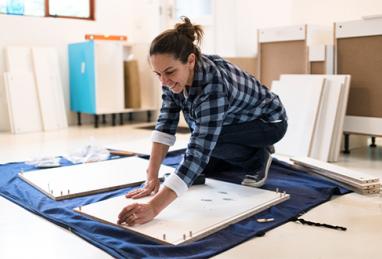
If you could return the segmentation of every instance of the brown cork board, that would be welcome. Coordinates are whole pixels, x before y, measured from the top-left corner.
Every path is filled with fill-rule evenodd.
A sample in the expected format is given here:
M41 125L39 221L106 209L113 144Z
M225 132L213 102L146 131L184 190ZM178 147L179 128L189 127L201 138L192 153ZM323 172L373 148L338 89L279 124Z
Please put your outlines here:
M310 70L311 68L310 74L326 74L326 65L325 61L311 61L310 64Z
M378 35L376 36L372 36L345 38L337 39L337 74L351 74L351 79L347 115L369 117L382 117L382 35Z
M256 57L226 57L223 59L225 59L233 64L237 65L239 68L255 76L257 75L257 61Z
M305 40L298 40L294 41L268 42L259 44L259 57L260 79L263 84L270 87L273 80L279 80L279 76L282 74L304 74L308 73L308 55L307 48Z

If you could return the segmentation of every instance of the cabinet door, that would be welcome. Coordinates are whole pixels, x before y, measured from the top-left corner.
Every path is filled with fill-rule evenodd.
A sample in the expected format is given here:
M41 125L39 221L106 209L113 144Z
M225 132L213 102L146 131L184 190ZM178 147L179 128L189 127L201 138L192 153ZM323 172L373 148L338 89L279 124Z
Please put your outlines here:
M95 56L96 98L96 109L97 113L108 113L121 112L124 108L124 89L123 66L123 47L121 42L95 42Z
M83 112L85 113L96 114L95 83L94 58L94 42L90 41L86 42L71 44L69 46L69 64L70 86L70 106L72 111L77 112Z

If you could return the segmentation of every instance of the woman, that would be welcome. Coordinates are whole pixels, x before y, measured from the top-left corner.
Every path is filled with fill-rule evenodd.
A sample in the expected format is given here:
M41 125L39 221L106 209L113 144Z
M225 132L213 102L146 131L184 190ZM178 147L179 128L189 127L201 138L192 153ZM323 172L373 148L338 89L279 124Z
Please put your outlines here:
M245 170L247 175L242 183L249 186L260 187L265 183L271 161L271 146L283 137L287 128L287 118L285 110L277 95L271 92L252 76L218 56L202 55L197 45L201 42L203 32L200 26L192 24L188 18L182 17L183 22L176 25L174 29L165 31L155 38L151 44L150 51L150 59L153 70L163 85L162 106L156 126L152 136L153 143L147 175L147 180L143 188L127 193L126 198L138 198L155 194L149 203L137 203L124 207L119 216L118 224L125 223L131 226L135 224L143 224L153 219L161 211L191 186L195 180L203 174L224 170L226 166L233 165ZM190 141L182 161L174 173L166 179L161 190L159 190L158 170L171 145L175 143L175 134L179 118L179 111L182 111L191 131Z

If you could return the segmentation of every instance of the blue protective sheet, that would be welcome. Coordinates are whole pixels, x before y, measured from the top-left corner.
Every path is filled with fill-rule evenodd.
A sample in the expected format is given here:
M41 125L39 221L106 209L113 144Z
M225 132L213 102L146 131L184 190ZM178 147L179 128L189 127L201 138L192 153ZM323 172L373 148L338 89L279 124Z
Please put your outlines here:
M89 219L72 211L73 208L127 193L131 188L61 201L53 201L19 178L17 174L21 169L25 171L35 170L34 168L24 163L12 163L0 165L0 195L14 202L28 210L43 217L56 224L68 229L79 236L117 258L206 258L220 253L253 237L262 235L267 231L280 225L318 205L330 199L331 195L340 195L350 191L333 183L297 170L284 163L274 160L272 164L267 184L262 188L272 190L277 188L290 194L290 199L263 212L228 227L200 240L190 244L174 246L157 244L142 237L119 228ZM216 179L239 183L243 176L233 172L219 175ZM179 163L182 156L180 152L174 152L165 159L165 164L175 166ZM274 221L265 223L257 223L256 218L274 218ZM68 161L64 161L63 165L70 165Z

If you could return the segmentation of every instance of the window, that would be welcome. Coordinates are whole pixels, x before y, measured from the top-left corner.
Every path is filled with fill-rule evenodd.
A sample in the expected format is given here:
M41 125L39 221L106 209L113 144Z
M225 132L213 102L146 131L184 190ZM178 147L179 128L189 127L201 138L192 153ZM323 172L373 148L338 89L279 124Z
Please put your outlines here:
M38 16L71 18L84 19L94 20L95 0L29 0L0 0L0 13L12 15Z

